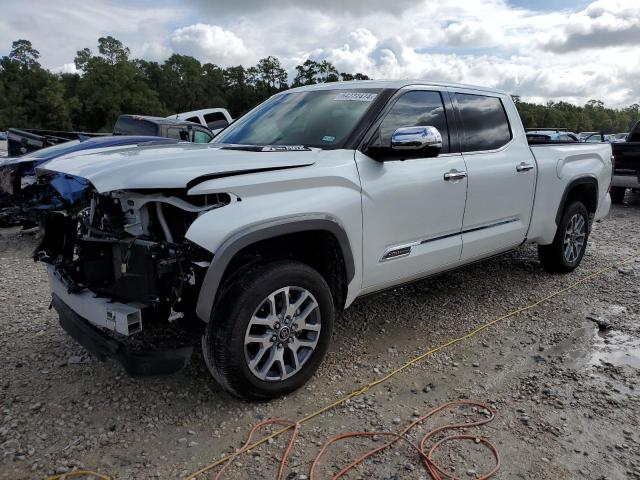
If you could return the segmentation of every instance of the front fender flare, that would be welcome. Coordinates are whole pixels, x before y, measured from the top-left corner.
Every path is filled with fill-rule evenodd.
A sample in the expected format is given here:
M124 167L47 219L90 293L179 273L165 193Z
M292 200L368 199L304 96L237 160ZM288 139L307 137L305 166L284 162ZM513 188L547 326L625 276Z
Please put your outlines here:
M345 230L337 219L328 215L316 216L306 215L304 216L274 220L249 227L228 237L215 252L211 263L208 268L200 290L196 307L196 314L202 321L209 322L218 291L227 266L237 253L245 247L260 241L287 234L316 230L328 231L334 235L338 241L341 248L346 271L347 283L351 282L355 274L355 264L349 240Z

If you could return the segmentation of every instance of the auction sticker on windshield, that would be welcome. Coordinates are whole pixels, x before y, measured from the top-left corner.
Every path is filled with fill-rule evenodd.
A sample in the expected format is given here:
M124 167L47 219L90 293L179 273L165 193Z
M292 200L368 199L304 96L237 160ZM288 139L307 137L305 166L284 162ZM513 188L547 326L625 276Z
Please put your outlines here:
M374 100L377 95L376 93L356 92L342 92L337 95L333 100L340 101L353 101L370 102Z

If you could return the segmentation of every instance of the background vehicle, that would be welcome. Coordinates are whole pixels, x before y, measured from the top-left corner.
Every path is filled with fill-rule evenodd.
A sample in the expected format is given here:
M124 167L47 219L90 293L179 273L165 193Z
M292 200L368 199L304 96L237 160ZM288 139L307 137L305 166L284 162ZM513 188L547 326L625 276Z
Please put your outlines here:
M197 123L179 119L134 115L120 115L114 127L112 135L148 136L166 137L196 143L208 143L214 136L210 129ZM8 132L8 143L7 148L9 156L18 156L44 148L74 140L80 140L93 137L111 136L111 134L94 133L10 128Z
M581 141L587 143L600 143L607 142L612 143L614 140L614 135L609 134L597 133L593 133L583 138Z
M527 139L530 144L551 143L572 143L579 142L577 135L571 132L543 129L526 129L526 135Z
M36 185L35 168L53 159L83 151L146 144L164 144L177 143L178 140L160 137L136 136L105 136L107 137L86 138L70 141L35 151L26 155L0 160L0 226L20 224L31 224L37 221L40 214L49 210L72 204L78 199L86 187L86 182L60 174L51 175L46 186L42 180Z
M62 131L35 129L25 129L9 128L7 131L7 148L8 156L19 156L44 148L73 140L78 140L82 138L87 138L103 136L107 136L109 134L104 134L70 131Z
M120 115L114 127L113 135L144 135L170 138L195 143L208 143L213 139L214 135L210 129L199 124L184 120L157 117L133 115Z
M182 113L167 117L169 118L198 123L210 129L215 135L223 129L230 124L233 120L231 116L227 110L223 108L211 108Z
M183 348L142 354L129 351L115 336L141 335L161 322L178 321L202 328L202 353L212 374L230 393L251 398L271 398L297 389L312 376L328 348L335 316L360 296L433 275L517 248L525 242L538 243L541 265L550 272L570 272L582 262L592 222L606 215L610 206L611 152L610 144L547 143L530 146L511 96L496 90L442 83L362 81L313 85L279 93L233 123L207 145L180 144L54 160L38 171L81 176L93 187L92 208L81 215L50 216L36 257L46 262L55 306L62 325L77 341L101 357L115 356L131 374L174 371L185 364L192 351ZM116 333L108 337L98 326Z
M614 135L614 141L617 142L624 142L629 134L629 132L626 132L622 133L618 133Z
M594 132L588 131L590 132L579 132L577 135L580 141L584 141L585 138L593 134L597 134L600 132Z
M627 136L625 142L616 142L612 143L612 149L615 160L615 165L611 191L611 198L614 203L622 203L624 199L626 191L629 188L636 190L640 189L640 121L638 121Z

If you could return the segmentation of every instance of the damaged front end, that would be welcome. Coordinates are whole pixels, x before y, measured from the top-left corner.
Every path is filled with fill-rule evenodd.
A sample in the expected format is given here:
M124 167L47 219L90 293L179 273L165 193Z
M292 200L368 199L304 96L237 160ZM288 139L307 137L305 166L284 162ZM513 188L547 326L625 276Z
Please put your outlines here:
M228 204L231 197L226 193L210 195L187 196L185 190L161 191L122 191L100 194L92 192L89 206L76 213L54 212L47 216L42 242L34 253L35 259L46 262L53 296L52 304L59 314L63 328L85 347L101 358L112 357L118 359L131 374L167 373L183 367L191 354L191 346L158 351L130 351L125 340L139 337L167 324L183 324L193 328L200 324L194 313L198 292L213 255L186 239L185 235L192 222L201 214Z
M69 210L80 204L86 195L88 183L83 178L53 172L36 176L32 166L30 170L25 171L25 163L14 162L0 166L0 227L19 225L26 227L34 226L40 223L49 212L63 209Z

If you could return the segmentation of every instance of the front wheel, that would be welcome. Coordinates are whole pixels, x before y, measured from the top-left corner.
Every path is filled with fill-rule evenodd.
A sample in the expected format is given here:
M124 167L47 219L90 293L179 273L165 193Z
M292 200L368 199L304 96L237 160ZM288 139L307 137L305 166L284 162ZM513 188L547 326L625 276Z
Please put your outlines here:
M589 230L589 216L586 208L583 203L576 201L570 204L565 210L557 229L553 243L549 245L538 245L538 251L539 257L542 267L547 271L553 273L567 273L573 271L581 262L587 245Z
M203 340L203 353L208 367L214 377L229 391L238 396L251 399L268 399L286 394L300 387L308 381L318 367L326 353L330 342L335 312L331 291L323 277L315 270L303 263L294 261L277 261L251 267L238 275L233 276L222 291L213 316L207 327Z

